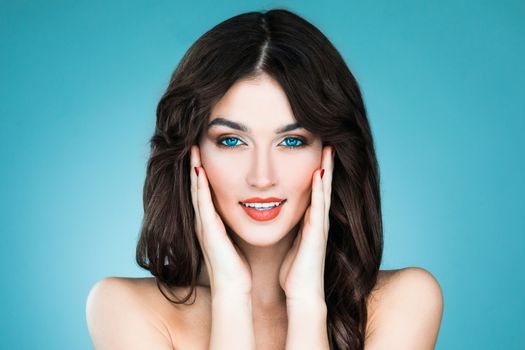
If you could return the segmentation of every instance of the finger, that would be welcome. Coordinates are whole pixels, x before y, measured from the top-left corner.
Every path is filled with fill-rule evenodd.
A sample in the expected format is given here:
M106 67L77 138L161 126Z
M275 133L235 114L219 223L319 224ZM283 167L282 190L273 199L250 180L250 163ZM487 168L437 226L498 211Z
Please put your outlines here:
M309 215L310 208L310 204L305 211L305 212L300 220L297 224L296 227L298 227L294 238L289 250L290 250L289 254L295 254L302 240L302 235L305 226L308 226L307 223Z
M200 150L198 146L192 146L192 161L191 163L192 167L191 171L192 181L192 200L194 204L196 215L197 238L202 251L207 270L210 277L213 281L214 267L211 262L214 258L209 255L213 253L210 249L209 235L205 234L204 229L209 227L212 231L214 227L210 223L209 216L204 215L206 209L202 199L199 198L203 196L202 191L206 196L207 184L203 184L204 170L202 167L200 156ZM197 166L199 174L194 170Z
M191 187L191 191L192 203L194 208L195 214L195 222L197 234L199 237L201 230L202 225L201 223L199 207L198 202L198 192L197 175L195 171L195 167L200 167L200 157L199 146L193 145L190 151L190 171Z
M324 233L328 235L329 223L329 213L331 201L332 180L333 176L334 162L334 156L331 152L335 150L333 146L328 146L323 149L323 153L322 168L325 169L322 180L323 184L323 188L325 208Z
M201 166L199 169L199 175L197 181L197 198L200 214L202 225L206 227L210 227L216 228L216 213L215 208L212 201L207 175L205 169Z
M324 215L325 217L324 202L323 185L321 177L321 169L319 169L314 172L314 177L312 182L312 186L310 218L310 226L316 231L322 231L324 228Z
M197 197L203 231L202 241L205 247L205 253L208 257L207 267L212 274L219 279L222 279L219 275L223 269L227 272L221 275L225 278L230 279L233 275L227 271L233 269L237 270L240 257L242 253L239 248L234 245L226 233L224 225L220 216L217 212L213 203L209 184L205 168L199 167L199 173L197 181L198 186ZM214 273L216 266L223 266L218 268Z

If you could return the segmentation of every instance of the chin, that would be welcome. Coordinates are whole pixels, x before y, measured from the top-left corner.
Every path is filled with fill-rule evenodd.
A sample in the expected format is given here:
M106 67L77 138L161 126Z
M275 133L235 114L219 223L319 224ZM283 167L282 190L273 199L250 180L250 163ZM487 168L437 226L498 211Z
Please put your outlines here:
M251 226L249 227L240 227L236 230L232 228L230 234L233 235L235 240L241 240L245 243L253 246L262 247L267 247L272 246L276 244L282 240L288 233L286 230L280 230L277 228L273 228L255 227Z

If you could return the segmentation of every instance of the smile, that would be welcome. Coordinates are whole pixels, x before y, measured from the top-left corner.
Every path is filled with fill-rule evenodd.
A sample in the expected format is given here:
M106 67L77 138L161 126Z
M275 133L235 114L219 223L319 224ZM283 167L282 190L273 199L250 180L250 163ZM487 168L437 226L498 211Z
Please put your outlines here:
M278 216L281 210L282 206L286 201L286 199L279 202L269 202L263 203L251 202L249 203L239 202L242 206L245 212L253 219L257 221L266 221L271 220Z
M279 202L258 203L241 203L243 202L240 203L246 207L253 208L254 208L258 210L266 210L271 209L280 205L284 202L284 200Z

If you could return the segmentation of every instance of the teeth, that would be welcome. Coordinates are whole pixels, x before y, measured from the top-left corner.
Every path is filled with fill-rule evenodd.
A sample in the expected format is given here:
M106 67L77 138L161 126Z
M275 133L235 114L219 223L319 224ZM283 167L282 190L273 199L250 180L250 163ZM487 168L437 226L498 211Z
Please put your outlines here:
M277 206L282 202L270 202L268 203L242 203L244 206L262 210L270 209Z

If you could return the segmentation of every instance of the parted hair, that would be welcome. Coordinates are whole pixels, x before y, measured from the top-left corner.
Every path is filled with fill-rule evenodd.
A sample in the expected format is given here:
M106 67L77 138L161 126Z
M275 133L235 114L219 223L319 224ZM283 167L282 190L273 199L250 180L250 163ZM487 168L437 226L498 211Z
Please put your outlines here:
M379 172L372 135L363 100L357 81L338 51L320 30L304 18L286 9L274 9L266 11L242 13L219 23L196 40L179 62L156 109L156 127L150 142L150 152L143 192L144 217L136 250L136 262L155 276L159 290L173 303L184 303L193 295L204 258L194 228L195 213L192 205L190 186L190 147L197 143L213 107L235 82L266 73L278 82L286 94L297 122L307 130L320 137L324 144L334 145L335 151L331 201L329 214L330 224L327 246L324 282L327 311L327 326L331 349L364 349L367 320L367 300L376 283L383 252L383 237L379 182ZM171 300L162 290L161 286L173 287L182 286L191 288L183 299Z

